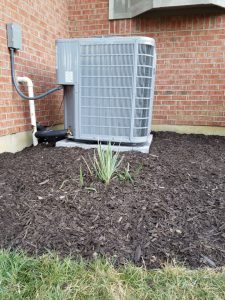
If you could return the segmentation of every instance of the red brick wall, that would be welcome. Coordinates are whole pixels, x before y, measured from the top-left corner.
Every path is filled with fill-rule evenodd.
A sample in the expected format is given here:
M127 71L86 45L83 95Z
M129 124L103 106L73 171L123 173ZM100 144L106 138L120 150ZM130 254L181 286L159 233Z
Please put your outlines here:
M78 37L102 35L143 35L156 38L158 59L157 77L153 119L155 124L176 124L225 126L225 103L224 99L225 77L225 14L208 14L181 16L166 16L154 17L146 14L130 20L108 21L108 0L20 0L16 1L10 0L1 0L0 7L0 136L23 131L30 129L30 123L28 101L20 99L12 87L10 73L10 67L6 36L6 23L11 22L19 23L23 30L23 51L19 51L16 56L16 68L18 76L28 76L34 81L36 94L44 91L53 86L55 82L55 39L62 37ZM58 112L62 98L62 93L58 92L42 100L36 101L37 115L38 120L46 125L63 122L63 114Z
M6 23L11 22L16 22L22 26L23 34L23 51L18 51L16 55L16 74L19 76L28 76L34 81L35 89L35 94L45 91L52 86L56 82L55 75L55 39L62 37L68 37L68 8L64 0L38 0L34 1L28 0L1 0L0 3L0 135L5 135L30 129L29 107L27 100L22 100L16 93L12 87L10 73L10 65L6 34ZM62 97L62 93L58 92L42 100L36 100L37 120L45 124L52 124L52 122L63 123L62 114L58 113Z
M206 125L215 126L225 126L225 98L224 94L225 86L225 14L219 14L215 13L207 14L176 16L162 16L154 17L147 14L137 17L131 20L108 21L108 0L69 0L69 25L70 37L78 37L104 35L142 35L156 38L158 56L157 67L157 76L153 118L154 124Z

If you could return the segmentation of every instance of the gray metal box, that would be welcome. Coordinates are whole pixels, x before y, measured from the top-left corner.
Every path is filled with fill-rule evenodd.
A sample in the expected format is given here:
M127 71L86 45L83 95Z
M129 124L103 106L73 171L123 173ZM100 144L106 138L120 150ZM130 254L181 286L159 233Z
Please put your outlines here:
M78 62L79 56L79 40L74 39L70 39L68 40L57 40L56 43L56 57L57 61L56 62L57 80L59 84L66 85L73 85L78 82L78 72L79 60Z
M145 37L105 37L103 38L90 38L58 40L56 43L57 53L57 75L58 83L65 85L64 94L65 128L71 127L75 139L79 140L123 142L124 143L143 143L147 142L151 127L151 120L154 89L156 59L155 46L155 40Z
M8 23L7 26L7 32L8 46L9 48L13 48L17 50L21 50L22 48L22 32L21 28L18 24L14 23Z
M116 19L131 18L147 11L158 9L163 9L185 7L193 7L197 6L204 7L214 7L212 6L218 7L225 8L225 0L109 0L109 19Z

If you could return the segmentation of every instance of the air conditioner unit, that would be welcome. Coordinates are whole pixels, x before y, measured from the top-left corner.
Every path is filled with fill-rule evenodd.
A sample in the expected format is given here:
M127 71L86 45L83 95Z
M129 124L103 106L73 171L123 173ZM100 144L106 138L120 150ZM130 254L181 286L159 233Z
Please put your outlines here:
M88 141L107 141L122 143L143 143L147 142L151 127L151 121L154 87L156 61L155 42L153 39L145 37L102 37L98 38L63 39L56 41L57 55L57 79L59 84L65 85L64 94L65 127L72 129L74 139Z

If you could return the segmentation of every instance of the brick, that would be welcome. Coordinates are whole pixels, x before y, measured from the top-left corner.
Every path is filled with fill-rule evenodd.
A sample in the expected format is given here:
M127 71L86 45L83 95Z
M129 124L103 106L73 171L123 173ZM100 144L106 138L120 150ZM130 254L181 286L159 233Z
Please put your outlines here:
M178 16L151 16L147 13L132 19L108 21L108 0L41 0L33 1L31 7L26 0L21 0L19 5L9 0L0 2L1 17L0 22L0 62L1 66L0 75L0 119L7 118L4 122L0 120L0 135L13 133L30 129L29 110L28 103L18 97L11 85L9 55L6 43L5 23L12 21L19 23L23 29L23 51L16 53L16 66L17 74L31 77L34 82L36 95L50 88L55 81L55 39L60 38L98 36L110 34L115 35L143 35L155 38L157 47L157 69L156 86L153 119L153 124L173 124L225 126L225 79L224 75L225 67L224 59L225 53L224 33L225 23L225 14L217 14ZM62 122L64 113L58 111L62 98L62 93L60 92L48 97L44 100L36 101L37 119L47 125L53 121L57 123Z
M0 73L0 120L7 117L7 120L0 124L1 130L0 135L9 134L30 129L30 122L28 101L21 99L14 90L11 85L9 53L7 48L6 33L6 23L12 21L20 24L23 31L23 51L17 51L15 60L16 62L16 74L22 76L28 76L33 80L35 87L35 93L39 93L45 91L55 83L55 39L62 37L69 38L68 17L68 8L64 0L41 0L33 1L31 6L26 0L21 0L19 4L10 0L5 0L0 3L1 18L0 19L0 50L1 54L0 59L1 68ZM51 111L51 107L47 107L42 113L43 117L51 114L56 123L61 121L62 117L58 115L55 111ZM57 103L61 103L62 93L57 93L52 96L47 97L45 101L49 99ZM37 110L40 105L36 102ZM24 92L27 88L22 88Z

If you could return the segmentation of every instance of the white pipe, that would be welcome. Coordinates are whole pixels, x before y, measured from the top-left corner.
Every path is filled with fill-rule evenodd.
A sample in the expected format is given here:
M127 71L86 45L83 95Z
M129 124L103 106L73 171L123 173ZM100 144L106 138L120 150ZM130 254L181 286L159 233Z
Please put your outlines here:
M35 108L34 100L29 100L30 115L32 128L33 130L32 134L33 146L37 146L38 144L38 140L35 136L35 134L37 131L36 119ZM18 84L19 83L23 83L27 84L28 90L28 96L30 97L34 97L33 87L33 83L31 79L27 77L17 77Z

